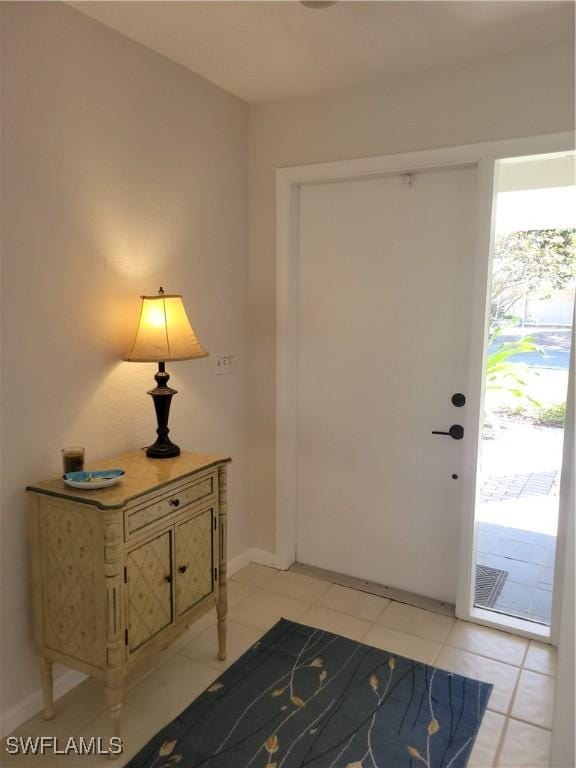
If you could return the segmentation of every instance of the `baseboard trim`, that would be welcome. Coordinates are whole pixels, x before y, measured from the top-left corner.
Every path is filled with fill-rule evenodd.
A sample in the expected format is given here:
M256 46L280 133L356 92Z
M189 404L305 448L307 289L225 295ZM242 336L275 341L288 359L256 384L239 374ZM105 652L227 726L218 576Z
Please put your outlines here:
M27 720L40 712L43 706L41 689L37 689L15 705L2 714L0 728L0 737L2 738L9 734ZM54 699L55 701L63 696L69 691L84 681L88 676L76 670L70 669L65 669L63 673L54 679Z
M254 563L275 568L277 567L277 559L275 554L265 550L254 548L245 551L228 562L228 576L232 576L240 570L251 563Z
M28 719L39 713L42 708L42 694L40 688L30 694L21 701L1 714L0 719L0 738L4 738ZM228 576L232 576L241 569L251 563L255 563L276 568L276 555L268 551L259 549L248 549L228 562ZM54 680L54 698L55 702L73 688L85 680L87 676L73 669L67 669Z
M277 559L276 554L269 551L255 548L250 550L250 562L263 565L274 568L278 568Z
M251 561L250 557L251 553L251 550L246 550L231 560L228 561L227 570L227 576L230 577L243 568L248 565Z

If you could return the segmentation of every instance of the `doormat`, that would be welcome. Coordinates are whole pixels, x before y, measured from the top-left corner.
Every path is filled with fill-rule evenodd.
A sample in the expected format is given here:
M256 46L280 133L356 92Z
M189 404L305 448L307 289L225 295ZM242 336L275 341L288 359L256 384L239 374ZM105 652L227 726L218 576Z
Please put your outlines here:
M129 762L127 768L357 768L415 768L419 766L461 768L466 766L492 688L489 684L454 674L324 631L282 619L227 670L177 718L167 725Z
M508 575L508 572L480 564L476 564L476 571L475 596L475 606L487 608L493 608L501 592Z

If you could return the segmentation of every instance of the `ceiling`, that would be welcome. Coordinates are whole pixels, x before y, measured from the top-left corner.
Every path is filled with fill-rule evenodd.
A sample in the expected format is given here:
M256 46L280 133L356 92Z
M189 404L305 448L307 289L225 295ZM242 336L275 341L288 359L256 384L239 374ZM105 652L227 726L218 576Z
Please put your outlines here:
M569 40L573 29L573 4L569 2L522 0L431 2L406 1L402 2L348 0L319 10L306 8L296 1L163 1L118 0L113 2L71 2L73 7L127 36L177 62L248 102L299 96L405 73L463 63Z

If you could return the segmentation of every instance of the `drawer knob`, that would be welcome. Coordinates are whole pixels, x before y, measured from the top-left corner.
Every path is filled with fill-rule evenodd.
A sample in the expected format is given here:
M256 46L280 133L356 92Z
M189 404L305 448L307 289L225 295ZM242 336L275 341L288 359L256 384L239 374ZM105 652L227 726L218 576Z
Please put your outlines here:
M179 568L179 572L181 573L185 573L187 571L188 567L187 565L181 565Z
M172 582L172 578L171 575L166 575L165 577L165 581L170 584Z
M170 500L170 504L175 507L177 507L180 505L180 501L177 497L176 499L172 499Z

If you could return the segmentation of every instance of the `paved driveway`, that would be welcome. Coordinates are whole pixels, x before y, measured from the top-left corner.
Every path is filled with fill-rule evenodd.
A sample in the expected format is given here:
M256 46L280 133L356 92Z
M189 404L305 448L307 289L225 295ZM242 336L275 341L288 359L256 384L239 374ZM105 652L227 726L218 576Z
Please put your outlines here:
M571 330L566 328L513 328L500 335L495 343L491 345L488 350L489 354L497 350L502 343L517 341L525 336L530 336L535 344L542 349L544 355L534 352L523 353L510 358L511 362L526 363L532 368L547 368L568 370L570 357L571 337Z

